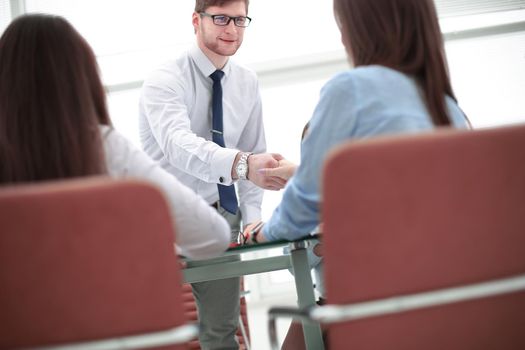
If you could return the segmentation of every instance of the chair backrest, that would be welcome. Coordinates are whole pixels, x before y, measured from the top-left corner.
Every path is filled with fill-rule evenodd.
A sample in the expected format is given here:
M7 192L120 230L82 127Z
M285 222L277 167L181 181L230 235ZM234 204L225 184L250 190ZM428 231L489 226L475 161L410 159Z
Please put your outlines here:
M184 324L182 305L180 271L174 248L174 231L166 202L160 192L152 186L139 181L116 181L105 178L92 179L0 188L0 349L22 348L92 340L103 338L126 336L144 332L163 331Z
M472 131L440 131L430 134L348 143L332 153L325 166L323 203L325 274L328 304L349 304L476 283L525 274L525 125L501 128ZM525 349L525 295L523 291L505 295L353 321L330 326L329 344L336 349Z

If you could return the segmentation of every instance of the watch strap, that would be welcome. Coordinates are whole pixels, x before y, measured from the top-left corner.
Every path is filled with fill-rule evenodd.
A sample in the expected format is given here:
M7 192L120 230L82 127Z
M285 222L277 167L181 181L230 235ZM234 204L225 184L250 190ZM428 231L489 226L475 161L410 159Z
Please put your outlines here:
M253 154L249 152L244 152L242 153L237 165L237 169L239 169L239 165L243 164L246 166L246 170L245 172L241 172L237 171L237 174L240 180L247 180L248 172L249 171L248 166L248 157Z

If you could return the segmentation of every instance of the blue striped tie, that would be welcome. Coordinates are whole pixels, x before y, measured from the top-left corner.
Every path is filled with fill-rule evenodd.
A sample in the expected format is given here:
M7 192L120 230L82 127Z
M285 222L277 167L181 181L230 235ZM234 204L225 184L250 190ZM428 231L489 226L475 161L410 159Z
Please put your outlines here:
M222 96L222 91L221 80L225 73L221 70L217 70L209 76L213 81L212 117L212 140L221 147L225 147L223 132L223 119ZM227 211L233 214L236 214L238 209L238 204L234 186L233 185L227 186L218 184L218 188L220 205Z

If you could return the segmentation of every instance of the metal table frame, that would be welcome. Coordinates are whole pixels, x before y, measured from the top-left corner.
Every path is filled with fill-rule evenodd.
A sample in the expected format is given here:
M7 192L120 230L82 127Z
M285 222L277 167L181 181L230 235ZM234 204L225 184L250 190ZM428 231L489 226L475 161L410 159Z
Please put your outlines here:
M186 268L182 270L184 281L189 283L236 277L292 268L294 272L294 277L299 308L304 308L315 305L315 297L306 248L310 245L318 242L317 238L313 237L291 242L287 241L270 242L254 245L248 245L229 249L220 257L199 261L199 266ZM307 349L324 349L320 325L309 322L303 322L303 330ZM285 254L269 257L246 260L232 261L224 257L258 251L284 247L289 245L290 255Z

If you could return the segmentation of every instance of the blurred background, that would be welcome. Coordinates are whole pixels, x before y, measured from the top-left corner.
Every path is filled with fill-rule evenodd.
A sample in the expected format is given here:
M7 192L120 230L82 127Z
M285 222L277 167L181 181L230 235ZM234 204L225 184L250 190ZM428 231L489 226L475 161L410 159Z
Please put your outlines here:
M321 86L335 74L348 68L345 54L333 16L332 1L322 0L250 0L249 16L254 19L246 32L243 46L234 59L256 71L259 75L263 104L265 125L269 152L277 152L298 163L301 130L313 112ZM176 57L195 41L191 22L194 0L0 0L0 34L14 17L24 13L36 12L57 14L65 17L77 28L95 50L108 94L108 103L115 127L138 145L138 102L142 81L153 68L167 60ZM453 86L460 105L476 128L481 128L525 122L525 0L436 0L441 26L446 42L446 50ZM295 292L292 280L286 271L247 277L249 311L254 349L266 349L266 310L269 305L294 305ZM265 193L263 208L263 219L267 219L281 198L279 193Z

